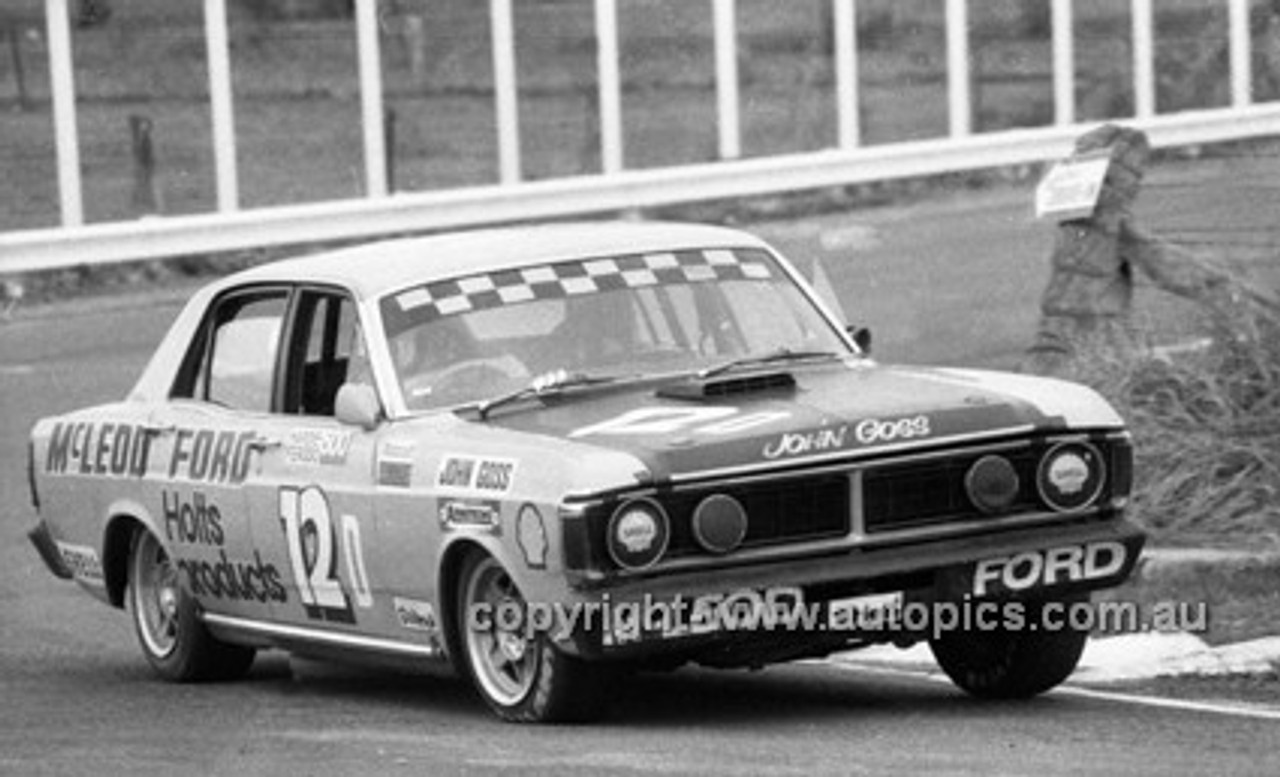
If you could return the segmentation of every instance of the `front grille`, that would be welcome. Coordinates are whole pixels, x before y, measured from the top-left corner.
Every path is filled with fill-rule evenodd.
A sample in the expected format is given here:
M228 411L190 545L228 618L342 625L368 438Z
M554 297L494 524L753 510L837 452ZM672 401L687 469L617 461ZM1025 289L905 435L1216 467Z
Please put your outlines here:
M703 552L695 542L690 527L693 510L702 499L713 493L729 494L742 503L748 515L748 528L742 547L751 548L844 536L849 532L850 492L848 475L841 473L827 475L804 477L745 486L737 486L677 494L663 501L669 512L672 525L672 533L668 556L680 556Z
M968 520L979 520L988 516L974 507L966 492L965 477L970 468L983 454L973 453L937 460L887 465L868 469L863 476L863 510L865 532L872 534ZM1040 509L1035 490L1035 482L1038 454L1031 449L1002 453L1012 463L1020 481L1018 494L1007 513Z

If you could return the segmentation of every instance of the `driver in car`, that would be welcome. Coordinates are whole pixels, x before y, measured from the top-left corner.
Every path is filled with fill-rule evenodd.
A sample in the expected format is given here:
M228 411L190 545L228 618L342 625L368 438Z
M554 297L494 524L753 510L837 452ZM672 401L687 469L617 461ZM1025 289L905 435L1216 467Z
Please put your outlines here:
M423 324L405 332L393 340L393 357L405 398L410 407L427 407L481 399L502 389L507 381L529 379L530 372L520 360L508 353L487 356L462 319L456 316L443 318Z

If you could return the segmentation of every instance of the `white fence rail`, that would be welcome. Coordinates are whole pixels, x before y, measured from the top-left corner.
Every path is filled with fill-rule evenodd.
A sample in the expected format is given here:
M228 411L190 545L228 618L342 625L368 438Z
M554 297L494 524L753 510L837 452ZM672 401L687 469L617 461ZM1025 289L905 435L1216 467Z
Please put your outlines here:
M0 273L7 273L305 242L556 217L846 184L1038 161L1062 156L1082 127L1076 123L1072 0L1052 0L1053 127L975 134L971 125L969 0L946 0L948 138L862 147L859 135L858 95L857 0L832 0L837 146L831 150L742 160L737 38L736 0L710 0L713 9L719 162L649 170L623 170L623 131L617 7L628 0L594 0L601 174L532 182L521 182L518 88L512 4L521 0L490 0L499 184L431 192L389 194L386 171L377 0L355 0L364 145L365 199L240 210L225 0L204 0L218 213L85 225L83 212L67 0L46 0L46 7L62 227L0 233ZM1249 0L1228 0L1230 107L1157 116L1152 0L1131 0L1134 112L1131 123L1147 130L1156 146L1175 146L1280 134L1280 103L1251 104L1252 87Z

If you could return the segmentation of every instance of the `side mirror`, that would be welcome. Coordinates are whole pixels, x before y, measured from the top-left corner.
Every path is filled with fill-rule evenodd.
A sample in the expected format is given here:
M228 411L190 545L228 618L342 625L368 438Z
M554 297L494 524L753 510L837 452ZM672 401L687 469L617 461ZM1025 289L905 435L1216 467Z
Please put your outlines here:
M338 390L335 400L335 416L340 422L360 427L366 431L370 431L376 428L382 419L382 409L374 388L370 384L360 383L344 383Z
M869 328L853 325L849 325L846 330L856 345L863 354L868 355L872 352L872 333Z

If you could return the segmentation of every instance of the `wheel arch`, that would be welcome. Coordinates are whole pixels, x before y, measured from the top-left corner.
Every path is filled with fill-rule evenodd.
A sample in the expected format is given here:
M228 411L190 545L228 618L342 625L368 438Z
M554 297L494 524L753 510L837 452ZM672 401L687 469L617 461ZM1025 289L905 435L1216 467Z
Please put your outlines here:
M461 571L468 557L474 554L496 555L476 538L458 538L447 545L441 556L437 589L437 598L440 608L440 619L446 651L455 671L465 676L466 668L457 662L462 654L462 631L464 624L459 623L456 603L459 591Z
M120 503L112 506L105 524L102 546L102 558L104 581L108 600L113 607L123 608L128 581L128 567L132 538L137 531L149 531L161 538L155 529L146 510L134 503Z

